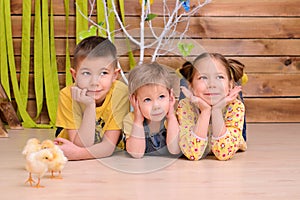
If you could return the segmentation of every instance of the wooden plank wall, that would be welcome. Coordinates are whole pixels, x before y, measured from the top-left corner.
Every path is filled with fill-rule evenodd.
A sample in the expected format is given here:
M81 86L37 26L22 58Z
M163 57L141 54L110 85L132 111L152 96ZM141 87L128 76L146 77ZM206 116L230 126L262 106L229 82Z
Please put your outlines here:
M249 77L249 82L244 88L245 103L247 110L247 122L300 122L300 4L300 0L213 0L210 4L201 9L197 15L191 18L190 27L186 34L210 52L219 52L230 58L238 59L246 65L246 71ZM66 38L64 5L62 0L53 0L54 9L55 37L60 84L63 88L65 73L65 42ZM18 72L20 71L21 39L21 24L22 0L11 0L11 11L15 56ZM125 0L126 21L129 29L138 28L140 6L137 0ZM70 0L69 32L71 55L75 46L75 9L74 0ZM33 75L31 75L29 96L28 111L31 116L35 116L35 100L33 82ZM152 11L159 15L153 22L157 27L161 26L162 16L162 3L158 0L154 0ZM163 57L160 61L174 68L178 68L183 61L177 58ZM47 123L46 106L37 122ZM124 71L129 71L127 58L121 58L121 63ZM33 69L33 62L31 62L31 74ZM192 5L197 0L190 0ZM31 22L35 20L33 14Z

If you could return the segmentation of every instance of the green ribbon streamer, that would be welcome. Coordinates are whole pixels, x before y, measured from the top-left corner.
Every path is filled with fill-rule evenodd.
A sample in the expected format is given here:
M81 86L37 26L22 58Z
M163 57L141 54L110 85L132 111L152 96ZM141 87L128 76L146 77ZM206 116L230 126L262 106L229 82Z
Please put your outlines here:
M10 8L10 1L1 1L4 2L4 17L6 34L5 34L8 59L11 80L14 93L16 102L17 103L20 114L23 120L23 126L26 127L30 127L47 128L50 126L46 125L41 125L43 124L38 125L33 121L29 115L26 110L26 106L22 100L22 98L18 87L18 83L16 75L16 69L14 59L13 43L12 38L11 24L10 13L11 15Z
M55 43L54 26L53 7L53 0L51 0L50 3L51 10L50 17L50 43L51 67L51 75L52 81L49 81L49 82L51 89L50 94L53 93L53 96L51 96L50 100L47 104L48 111L50 111L49 115L53 116L51 117L50 117L52 124L55 125L56 119L56 115L58 99L59 91L60 90L59 85L58 73L57 66L56 54ZM48 101L48 96L47 99Z
M20 92L21 98L22 98L25 105L27 105L28 93L29 78L30 60L30 40L31 20L31 0L24 0L22 6L23 6L22 11L22 37L21 58L21 62L20 83Z
M70 72L71 64L70 59L69 42L69 0L64 0L65 12L66 31L66 50L65 65L66 81L66 86L71 85L72 85L73 82L71 73Z
M48 113L50 120L50 124L55 125L56 118L57 100L58 91L56 87L56 85L58 82L57 75L57 70L56 72L56 78L54 78L55 74L55 70L54 67L58 68L54 66L53 62L56 62L56 57L55 55L51 55L54 57L55 56L55 59L51 58L50 50L52 49L51 53L53 53L54 44L51 44L51 38L49 42L49 38L54 37L54 34L52 33L51 32L49 36L49 28L48 7L48 0L42 0L42 31L43 53L43 63L44 79L45 93L48 112ZM52 19L53 21L53 16ZM54 38L53 41L54 43Z
M36 0L35 3L35 14L34 35L34 84L35 88L36 108L37 110L35 119L37 119L41 112L43 105L43 54L42 34L41 9L41 4L40 0Z
M107 0L107 10L109 25L109 30L111 34L111 42L114 43L114 36L115 34L114 35L115 25L115 17L114 12L111 11L113 10L112 1L116 2L114 1L116 0Z
M8 73L8 64L7 55L6 39L5 14L4 10L5 8L5 1L3 0L4 1L0 1L0 18L1 16L0 25L0 36L1 34L0 41L1 48L0 55L0 60L1 68L0 73L1 83L9 99L11 98L10 91Z
M106 28L105 19L105 8L102 0L97 0L97 16L98 24L102 23L103 25L101 26L105 29ZM107 37L107 34L105 30L104 30L98 29L99 36L103 37Z
M89 30L88 29L88 20L83 17L82 15L83 13L83 15L87 16L88 10L88 1L86 0L77 0L76 3L77 3L76 10L76 41L77 45L80 41L80 40L79 36L80 32ZM81 11L82 13L81 15L80 11ZM80 10L79 12L79 8Z

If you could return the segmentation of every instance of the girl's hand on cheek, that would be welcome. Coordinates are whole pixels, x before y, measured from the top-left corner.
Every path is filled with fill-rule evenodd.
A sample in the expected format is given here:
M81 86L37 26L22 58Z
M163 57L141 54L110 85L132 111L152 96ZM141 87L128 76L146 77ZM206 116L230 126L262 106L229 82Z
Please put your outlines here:
M199 111L211 110L211 106L201 98L193 95L193 93L185 87L181 87L181 89L184 95L194 104L201 110Z
M74 87L71 87L72 100L73 98L74 100L84 104L86 105L95 104L95 102L94 98L93 98L89 96L87 96L87 89L80 89L80 88L76 86L72 86Z
M222 109L227 105L233 101L238 97L239 93L242 89L242 87L240 86L235 86L234 88L229 91L228 95L217 103L218 104L213 105L214 110L215 109L218 108Z
M144 118L144 117L141 112L140 110L139 103L135 95L131 95L130 97L130 101L134 109L134 122L139 124L143 124Z

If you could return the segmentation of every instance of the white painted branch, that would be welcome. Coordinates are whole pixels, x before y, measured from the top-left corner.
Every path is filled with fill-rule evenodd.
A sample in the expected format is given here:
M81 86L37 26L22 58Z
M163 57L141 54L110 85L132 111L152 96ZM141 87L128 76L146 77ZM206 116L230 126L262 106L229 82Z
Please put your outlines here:
M106 2L106 0L102 0L103 4L105 9L104 8L104 13L106 25L106 32L109 40L112 41L112 39L110 31L110 25L109 23L107 9L105 8L108 8Z
M119 24L121 28L130 41L137 45L138 46L140 46L140 42L139 42L130 35L127 30L124 26L121 19L120 18L115 5L114 1L112 1L113 10L115 14L117 21Z
M97 24L97 23L92 20L88 17L84 15L77 3L75 1L75 6L76 6L80 14L89 22L98 28L104 31L106 31L106 29L105 29Z
M145 19L146 15L145 17L145 0L142 0L141 5L141 9L142 11L140 19L140 55L139 64L142 64L144 59L144 50L145 46L144 41L145 43L144 38L144 33ZM148 7L148 4L147 5Z

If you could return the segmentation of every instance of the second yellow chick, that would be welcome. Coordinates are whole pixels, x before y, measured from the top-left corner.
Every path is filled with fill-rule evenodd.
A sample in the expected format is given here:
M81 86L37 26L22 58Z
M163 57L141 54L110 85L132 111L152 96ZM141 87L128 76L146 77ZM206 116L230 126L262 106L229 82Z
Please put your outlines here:
M53 158L48 164L48 171L52 172L51 173L51 178L57 178L62 179L61 174L61 172L65 166L68 160L64 155L63 151L56 145L54 143L52 140L44 140L41 144L41 148L44 149L49 149L53 156ZM54 173L57 172L60 174L58 176L54 176Z

